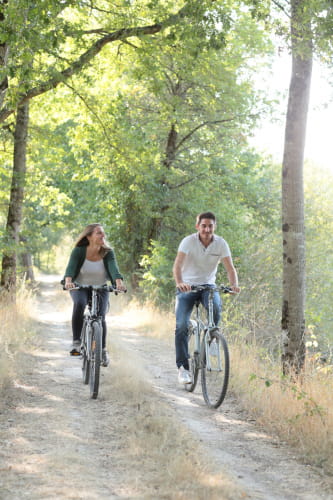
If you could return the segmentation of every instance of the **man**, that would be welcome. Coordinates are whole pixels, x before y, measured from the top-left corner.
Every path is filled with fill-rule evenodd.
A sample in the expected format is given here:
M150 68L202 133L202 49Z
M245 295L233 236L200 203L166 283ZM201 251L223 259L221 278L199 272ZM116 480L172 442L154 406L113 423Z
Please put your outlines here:
M191 291L191 285L215 284L216 274L219 262L223 263L232 290L237 293L239 292L237 272L233 264L230 250L226 241L221 237L214 234L216 226L216 216L211 212L205 212L198 215L195 226L198 232L185 237L180 243L173 268L173 275L177 286L175 311L176 315L175 344L176 350L176 362L178 369L178 382L184 384L191 383L191 375L189 371L188 338L188 325L195 301L198 297L207 310L208 302L208 291L196 292ZM219 292L214 292L214 323L218 325L221 315L222 305Z

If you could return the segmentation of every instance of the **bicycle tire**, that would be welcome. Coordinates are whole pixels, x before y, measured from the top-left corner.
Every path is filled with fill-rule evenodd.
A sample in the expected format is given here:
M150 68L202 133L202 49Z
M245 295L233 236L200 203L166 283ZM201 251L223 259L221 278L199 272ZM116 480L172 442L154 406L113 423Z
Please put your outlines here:
M90 360L88 359L87 350L87 342L86 329L88 325L87 326L86 321L83 326L81 335L82 343L82 373L83 383L87 385L89 383L90 371Z
M95 321L92 323L91 340L91 348L90 371L90 375L89 379L90 387L90 395L92 399L96 399L98 395L99 387L100 374L100 370L102 355L102 326L99 321Z
M225 397L227 390L229 378L229 367L230 369L229 353L227 343L221 331L217 328L211 331L211 340L208 353L211 366L211 370L208 369L207 362L207 357L205 345L205 337L202 342L202 363L201 378L203 397L208 407L217 409L221 405ZM217 351L213 352L213 348L218 350L220 354L220 367L219 365Z
M196 343L195 328L198 328L198 325L194 326L192 322L190 322L188 330L188 341L189 363L189 370L191 374L192 378L192 384L185 384L185 390L189 392L193 392L197 384L199 369L199 353L195 351Z

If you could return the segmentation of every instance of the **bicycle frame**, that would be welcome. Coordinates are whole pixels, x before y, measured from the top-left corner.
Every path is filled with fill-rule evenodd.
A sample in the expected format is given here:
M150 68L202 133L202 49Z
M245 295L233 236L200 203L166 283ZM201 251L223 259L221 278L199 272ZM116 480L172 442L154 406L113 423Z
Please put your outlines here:
M83 324L81 334L81 347L82 369L83 382L90 385L90 394L93 399L96 399L98 395L100 374L100 367L102 363L102 338L103 332L102 321L102 317L99 313L98 306L98 300L99 296L98 292L103 290L117 294L120 291L111 286L105 285L101 286L89 285L82 285L74 283L75 287L71 289L85 289L91 291L91 295L84 313Z
M91 287L92 293L91 299L91 303L88 302L85 314L84 315L84 324L85 328L83 329L84 333L84 338L81 339L81 343L86 349L86 353L88 361L92 360L91 359L91 334L90 336L91 330L91 326L94 321L101 322L101 317L98 313L98 294L96 288Z
M229 375L229 356L227 343L220 328L214 323L214 307L213 300L214 292L233 293L230 289L222 285L218 286L203 285L199 286L192 286L192 291L208 291L207 320L201 319L201 297L196 298L194 305L196 309L190 321L188 334L189 348L189 362L192 379L191 383L185 385L185 389L189 392L193 392L196 386L199 372L201 370L201 383L204 399L208 407L217 409L220 406L224 399L227 390Z
M218 286L210 287L208 291L208 302L207 321L206 325L201 318L200 311L200 299L196 299L195 305L196 309L195 320L197 324L195 339L195 352L200 353L202 358L201 347L201 331L205 332L204 333L204 342L206 354L206 364L208 370L212 370L209 353L211 338L210 332L217 327L214 322L213 297L215 291L222 291L225 293L229 293L232 291L230 289L222 285ZM221 361L220 352L218 349L216 355L217 353L218 361L216 371L222 370L222 366ZM205 286L197 286L192 289L199 290L205 290Z

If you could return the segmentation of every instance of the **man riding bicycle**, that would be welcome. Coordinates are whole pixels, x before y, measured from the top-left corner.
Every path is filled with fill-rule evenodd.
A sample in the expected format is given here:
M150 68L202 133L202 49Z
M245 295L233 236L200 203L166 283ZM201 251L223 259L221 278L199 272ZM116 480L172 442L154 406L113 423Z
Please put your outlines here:
M184 384L191 383L191 375L189 371L188 352L188 324L195 302L198 297L207 310L208 301L208 291L191 292L191 285L215 284L216 274L219 262L223 262L232 291L239 292L237 271L234 267L229 246L223 238L214 234L216 226L216 216L211 212L203 212L197 216L196 223L197 232L185 237L180 243L173 268L173 275L177 286L175 311L176 317L175 342L176 354L176 362L178 370L178 382ZM218 292L214 292L214 321L217 326L221 316L222 305L220 296Z

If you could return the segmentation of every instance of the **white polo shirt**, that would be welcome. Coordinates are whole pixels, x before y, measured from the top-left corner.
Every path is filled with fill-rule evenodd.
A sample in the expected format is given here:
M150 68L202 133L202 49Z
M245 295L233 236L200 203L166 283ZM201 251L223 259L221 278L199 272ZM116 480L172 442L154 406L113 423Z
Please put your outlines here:
M227 243L221 236L213 235L213 240L207 248L202 244L199 238L199 233L194 233L184 238L179 245L178 251L186 254L182 268L182 278L183 282L191 285L210 284L214 284L215 282L217 269L219 263L222 259L231 255L229 247Z

